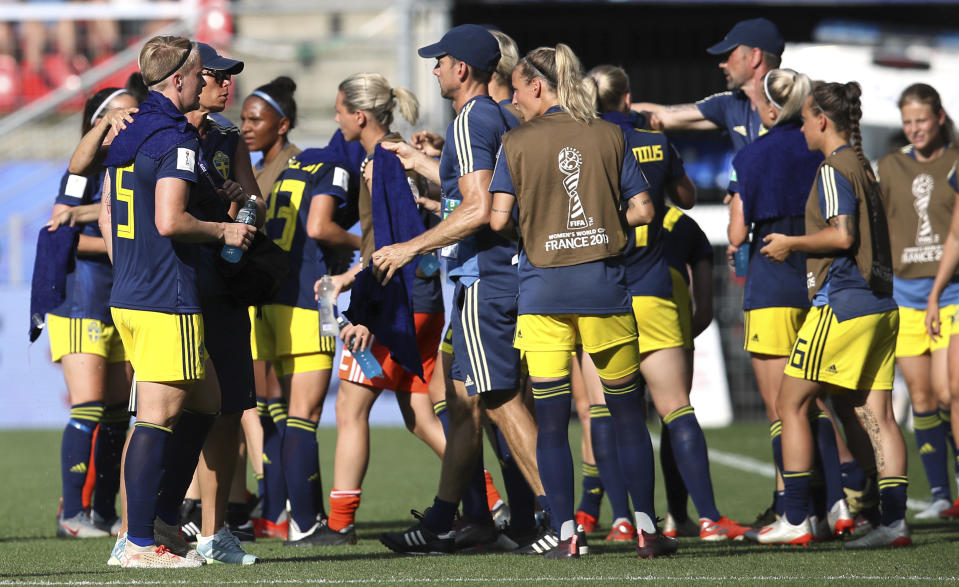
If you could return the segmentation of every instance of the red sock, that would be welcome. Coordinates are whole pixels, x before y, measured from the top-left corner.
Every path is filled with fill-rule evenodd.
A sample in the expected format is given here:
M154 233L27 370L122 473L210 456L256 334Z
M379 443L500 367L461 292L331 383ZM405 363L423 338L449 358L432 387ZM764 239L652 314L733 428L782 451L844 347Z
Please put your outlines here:
M488 505L488 508L492 511L502 500L500 495L494 484L493 479L488 470L484 469L484 473L486 481L486 489Z
M330 493L330 513L328 521L329 528L333 530L338 531L355 523L355 512L359 506L361 495L361 489L345 490L340 490L333 488Z

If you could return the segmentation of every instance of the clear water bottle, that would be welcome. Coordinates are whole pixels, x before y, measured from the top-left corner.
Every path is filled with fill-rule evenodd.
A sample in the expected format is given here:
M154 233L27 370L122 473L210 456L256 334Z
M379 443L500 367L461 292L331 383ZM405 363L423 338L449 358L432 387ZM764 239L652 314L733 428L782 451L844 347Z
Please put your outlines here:
M235 221L249 225L254 225L256 222L256 204L257 196L252 194L238 213ZM228 245L224 245L221 251L221 256L226 262L235 263L239 262L243 254L243 249L239 247Z
M349 348L352 355L358 363L366 378L371 380L383 374L382 367L374 355L370 352L369 347L365 350L353 349L354 341L352 340L347 342L347 348ZM350 323L344 316L337 316L336 320L340 330Z
M339 327L336 315L336 309L335 286L332 279L329 275L324 275L321 279L318 288L318 301L319 325L320 337L335 336L339 331Z

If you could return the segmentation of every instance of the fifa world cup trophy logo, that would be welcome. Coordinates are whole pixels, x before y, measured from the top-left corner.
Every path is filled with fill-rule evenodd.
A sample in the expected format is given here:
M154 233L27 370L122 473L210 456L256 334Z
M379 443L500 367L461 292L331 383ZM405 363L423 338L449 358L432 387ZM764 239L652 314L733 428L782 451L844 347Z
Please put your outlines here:
M558 153L558 168L565 176L563 183L569 199L569 206L567 224L567 230L579 229L588 227L581 199L578 193L578 186L582 161L581 153L576 149L569 147L565 147Z
M912 183L912 194L914 198L914 205L918 218L918 225L916 239L916 245L922 245L935 244L935 235L933 233L929 216L928 210L934 185L934 179L928 174L924 173L917 176Z

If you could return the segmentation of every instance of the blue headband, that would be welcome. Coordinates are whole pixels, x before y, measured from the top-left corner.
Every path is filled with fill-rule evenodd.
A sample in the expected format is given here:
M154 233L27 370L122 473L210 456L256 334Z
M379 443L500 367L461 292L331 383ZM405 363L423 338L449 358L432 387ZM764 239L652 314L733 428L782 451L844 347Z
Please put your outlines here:
M251 93L251 95L259 97L265 101L279 113L282 118L289 118L283 110L273 98L266 93L259 90L256 90Z

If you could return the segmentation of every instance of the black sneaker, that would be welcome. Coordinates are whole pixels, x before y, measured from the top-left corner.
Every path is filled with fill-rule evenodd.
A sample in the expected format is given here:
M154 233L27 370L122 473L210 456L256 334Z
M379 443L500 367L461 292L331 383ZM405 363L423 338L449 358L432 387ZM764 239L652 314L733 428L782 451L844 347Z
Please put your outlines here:
M408 529L402 532L389 532L381 534L380 539L381 543L392 551L403 554L448 554L455 551L455 531L451 530L445 533L437 534L422 524L423 514L415 510L410 511L420 521Z
M228 522L225 524L229 531L242 543L246 543L255 542L255 535L254 526L252 520L248 519L242 524L235 524Z
M481 522L472 522L461 519L461 524L455 530L455 534L454 543L457 550L489 547L495 543L499 533L494 521L491 519Z
M313 531L298 539L284 541L284 546L329 546L349 544L357 544L357 538L353 524L339 531L331 530L325 521L319 523L314 527Z
M201 501L192 499L184 499L180 507L179 516L181 523L180 529L184 539L188 542L196 542L201 531L202 519Z
M665 536L660 533L648 533L642 530L638 530L637 549L637 557L647 559L655 558L674 554L678 548L678 541L673 538Z
M527 530L518 530L508 526L502 530L497 538L496 544L500 549L510 552L515 552L521 549L529 547L535 541L540 537L541 530L538 526Z
M778 516L773 505L770 505L765 511L757 515L757 518L749 525L751 528L758 529L766 526L775 522Z
M544 553L543 558L552 560L580 558L581 553L579 547L579 543L580 533L575 533L568 539L559 541L556 547Z
M525 546L518 548L514 552L518 554L533 554L542 555L547 558L577 558L588 553L588 546L586 534L579 525L576 532L570 539L561 540L556 532L550 529L541 529L537 538Z

